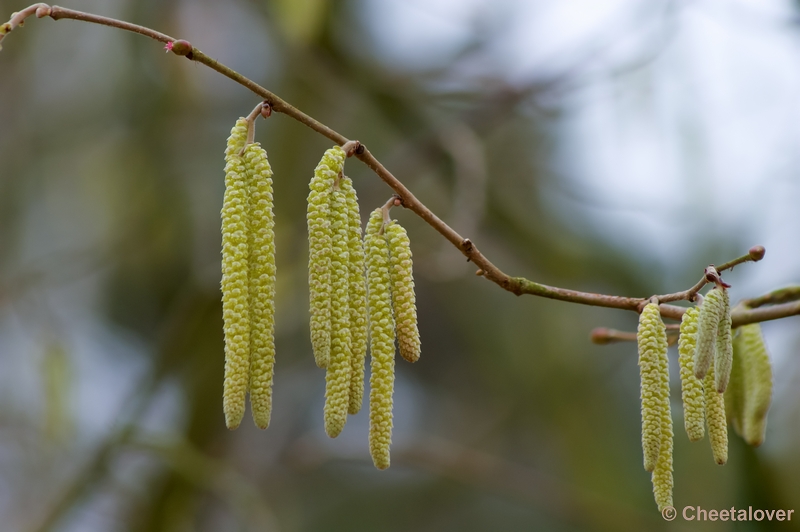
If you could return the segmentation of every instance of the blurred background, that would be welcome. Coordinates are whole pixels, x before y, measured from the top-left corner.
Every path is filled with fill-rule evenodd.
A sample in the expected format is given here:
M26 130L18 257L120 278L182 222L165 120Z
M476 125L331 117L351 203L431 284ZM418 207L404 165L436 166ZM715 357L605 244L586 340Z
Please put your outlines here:
M238 431L226 430L222 413L223 340L219 283L224 144L235 119L249 112L260 98L204 67L165 53L159 43L121 31L68 20L34 20L5 39L0 57L0 519L2 531L271 531L762 530L768 523L663 522L641 459L638 369L635 344L592 345L588 335L596 325L635 331L636 314L513 295L478 277L462 255L409 211L391 211L411 234L423 355L413 366L398 358L391 469L377 472L368 454L368 409L351 418L341 437L331 441L323 431L324 372L313 363L308 332L305 204L311 172L331 142L281 114L257 123L256 139L267 148L275 175L278 267L277 354L272 425L260 432L247 416ZM780 0L234 0L230 1L68 0L65 6L120 18L185 39L350 138L359 139L426 204L508 273L563 287L632 296L679 291L697 282L705 266L739 256L756 243L767 247L766 259L725 274L735 301L800 281L800 184L800 3ZM731 433L729 464L715 466L707 439L691 445L684 433L675 348L670 353L675 444L675 507L793 509L800 513L800 379L798 317L763 324L775 368L775 389L765 444L754 451ZM351 159L346 168L360 195L362 216L386 201L392 191L363 165ZM1 0L0 20L28 3ZM799 514L780 530L799 529Z

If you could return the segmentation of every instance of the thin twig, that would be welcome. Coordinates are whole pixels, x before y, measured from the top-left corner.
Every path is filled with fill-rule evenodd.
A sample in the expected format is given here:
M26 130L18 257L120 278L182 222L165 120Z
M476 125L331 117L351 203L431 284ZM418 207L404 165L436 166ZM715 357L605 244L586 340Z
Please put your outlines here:
M419 200L360 143L354 154L383 180L398 196L403 206L415 213L438 232L479 268L480 275L504 289L517 295L527 294L581 304L628 310L639 312L649 299L590 293L549 286L531 281L522 277L510 277L483 255L471 240L462 236L438 217ZM33 14L39 17L49 16L55 20L72 19L116 28L140 34L166 44L167 49L190 60L203 64L259 95L272 110L287 115L340 145L349 142L346 137L301 111L270 91L205 54L182 39L178 47L174 38L149 28L115 19L60 7L43 4L35 4L15 15L11 22L2 26L6 33ZM691 301L706 282L705 278L688 290L656 297L661 303L660 310L663 317L680 319L685 309L663 303L685 299ZM760 245L750 249L749 254L724 264L716 269L722 271L743 262L760 260L765 250ZM773 307L772 312L764 316L774 316L778 307ZM747 314L748 318L741 316L740 320L749 319L753 315ZM778 319L782 315L764 319ZM787 307L784 312L794 312Z
M761 296L743 301L742 304L752 309L768 305L772 305L800 300L800 286L795 285L778 289Z

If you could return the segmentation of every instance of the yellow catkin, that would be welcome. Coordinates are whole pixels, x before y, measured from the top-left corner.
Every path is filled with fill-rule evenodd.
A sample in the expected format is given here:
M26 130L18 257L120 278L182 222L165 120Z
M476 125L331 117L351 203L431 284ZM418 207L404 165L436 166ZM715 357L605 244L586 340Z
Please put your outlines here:
M227 427L232 430L238 427L244 415L249 376L250 340L250 326L248 296L248 247L247 192L246 173L244 163L238 152L245 143L241 135L241 118L232 130L226 150L225 182L226 186L222 211L222 278L221 282L225 345L225 360L223 400L223 408Z
M738 435L744 438L743 425L744 399L744 378L743 371L744 357L742 340L741 336L742 326L735 331L733 342L733 358L730 378L727 389L724 393L724 398L726 413L726 419L730 425Z
M275 358L274 329L275 296L276 274L272 181L272 173L265 150L257 143L247 145L242 156L248 176L249 201L248 206L249 239L248 243L249 261L249 308L251 324L250 333L250 400L254 422L260 428L265 429L269 426L272 404L272 389Z
M331 262L331 343L329 360L326 375L326 389L324 415L325 429L329 437L336 437L341 433L346 422L349 403L350 375L351 371L349 293L349 225L347 205L344 192L337 188L332 193L330 220L332 238L330 258Z
M702 380L708 372L715 354L716 341L718 336L720 319L723 313L724 301L724 295L722 290L715 288L707 293L701 306L698 322L697 345L695 355L695 374L697 378Z
M664 355L661 359L661 385L663 393L661 415L661 439L658 459L651 476L655 501L660 512L669 506L673 506L673 425L669 400L669 378L667 356L667 345L666 334L661 339L661 349Z
M641 385L642 441L645 471L653 472L659 459L662 436L663 412L668 406L669 395L667 375L666 381L664 375L668 370L666 362L667 352L666 329L661 318L658 305L650 302L643 310L640 316L637 336Z
M679 361L685 429L690 441L697 441L703 438L705 433L705 417L704 406L705 402L702 383L697 379L694 373L694 354L696 346L697 324L699 309L693 307L686 310L681 321L678 346L679 356Z
M733 356L731 326L730 303L729 295L726 289L721 289L723 298L716 342L714 363L715 367L715 385L716 389L719 393L723 393L727 387L729 382Z
M346 197L348 214L349 230L349 325L351 336L351 368L348 413L352 415L359 413L363 402L365 361L367 347L367 322L366 283L364 257L364 247L362 238L361 221L357 196L350 177L344 176L340 182L340 186Z
M743 355L743 370L742 375L744 380L743 395L742 432L745 440L749 445L757 446L763 443L766 429L767 415L771 401L773 377L768 352L761 333L761 328L759 324L750 324L740 328L741 332L737 340L741 347L740 351Z
M706 421L708 426L708 430L713 456L717 464L723 465L727 462L728 452L728 445L727 426L724 399L723 395L716 391L714 372L716 371L712 365L703 381L705 400Z
M382 233L383 220L381 209L376 209L370 216L365 235L365 259L367 271L371 363L370 392L370 423L369 440L370 452L375 466L379 469L386 469L390 464L390 450L392 427L392 401L394 382L394 353L395 329L391 307L389 250L386 239Z
M325 152L310 182L310 192L308 197L307 218L309 241L310 328L312 346L316 363L320 367L327 367L330 354L331 337L330 333L331 323L331 272L331 259L330 252L331 246L330 207L333 182L343 169L345 154L341 147L335 146Z
M416 362L420 356L420 340L417 321L417 315L412 266L412 257L409 238L405 229L394 220L386 226L385 233L389 245L392 283L392 301L396 326L396 331L400 355L409 362Z

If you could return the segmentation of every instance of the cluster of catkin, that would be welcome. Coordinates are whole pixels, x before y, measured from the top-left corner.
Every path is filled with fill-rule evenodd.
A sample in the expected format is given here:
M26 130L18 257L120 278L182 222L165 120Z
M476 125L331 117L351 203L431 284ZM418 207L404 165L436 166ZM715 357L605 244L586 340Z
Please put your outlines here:
M708 292L699 307L688 308L682 317L678 347L685 429L691 442L703 439L707 427L714 460L721 465L727 463L728 451L727 419L735 429L751 446L763 443L772 389L772 369L758 324L741 326L732 338L729 294L722 283ZM666 328L662 321L658 305L651 301L641 312L637 334L641 383L642 441L645 469L652 474L654 496L660 510L672 505L673 480L672 475L673 429L671 418Z
M271 413L273 372L275 357L274 337L275 259L272 174L265 150L257 143L248 142L253 122L241 117L232 129L225 152L225 191L222 212L222 292L225 347L225 369L223 399L223 408L227 427L232 430L239 426L244 415L246 399L249 390L253 418L257 426L263 429L268 428Z
M405 230L396 221L384 221L385 208L373 211L362 241L359 207L352 181L342 173L347 153L338 145L326 151L311 180L308 201L310 317L311 341L316 364L327 371L324 417L326 433L331 437L339 436L348 416L360 412L364 391L364 367L369 333L371 361L370 396L370 450L375 466L383 470L389 466L389 448L391 443L395 340L397 335L401 356L412 362L418 360L420 351L409 240Z

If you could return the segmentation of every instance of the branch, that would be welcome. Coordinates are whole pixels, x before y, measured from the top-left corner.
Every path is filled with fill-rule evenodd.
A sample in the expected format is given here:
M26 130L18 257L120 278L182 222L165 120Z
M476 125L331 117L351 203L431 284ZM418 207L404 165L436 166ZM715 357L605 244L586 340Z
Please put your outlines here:
M438 217L429 209L368 151L364 144L357 144L354 154L385 182L396 194L401 205L415 213L438 232L479 268L477 273L506 290L517 295L526 294L574 303L640 312L650 298L636 298L583 292L540 284L522 277L510 277L483 255L471 240L462 236ZM340 145L350 142L346 137L291 105L277 95L205 54L185 40L177 40L172 37L149 28L107 17L40 3L31 6L13 15L11 20L0 27L0 40L17 26L22 26L26 18L35 14L39 19L48 16L55 20L72 19L116 28L144 35L165 44L165 48L175 54L205 65L255 93L264 99L264 105L273 111L285 114ZM683 299L692 301L708 280L704 277L696 285L685 291L656 297L659 301L662 316L679 320L686 309L664 303ZM768 312L756 313L753 309L735 319L734 323L742 324L785 316L768 317L781 312L774 307ZM743 262L760 260L764 254L764 248L756 245L748 254L718 267L716 271L723 271ZM796 313L789 308L782 311L789 312Z

